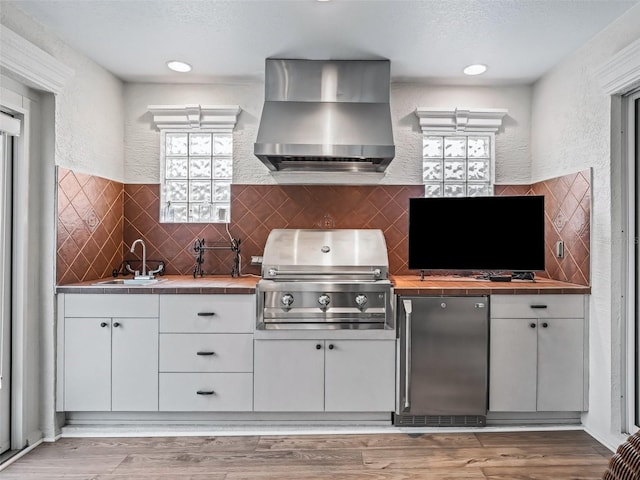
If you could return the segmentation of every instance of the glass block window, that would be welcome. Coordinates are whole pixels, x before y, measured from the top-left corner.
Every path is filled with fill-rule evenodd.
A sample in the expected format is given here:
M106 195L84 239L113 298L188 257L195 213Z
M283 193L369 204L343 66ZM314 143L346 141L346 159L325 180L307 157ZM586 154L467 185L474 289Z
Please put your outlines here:
M438 135L424 134L423 139L423 182L425 186L425 197L442 197L485 196L493 194L492 155L493 135Z
M230 223L230 209L232 174L232 133L223 133L208 131L189 130L188 132L180 131L162 131L161 200L160 222L172 223Z

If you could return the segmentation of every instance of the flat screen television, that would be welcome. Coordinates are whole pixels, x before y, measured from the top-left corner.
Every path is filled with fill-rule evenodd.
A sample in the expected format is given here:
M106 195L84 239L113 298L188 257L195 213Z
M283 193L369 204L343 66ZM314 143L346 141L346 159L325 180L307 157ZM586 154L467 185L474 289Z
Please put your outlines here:
M491 197L421 198L409 198L408 267L413 270L460 270L476 272L493 272L508 271L529 272L545 270L545 247L544 196L495 196Z

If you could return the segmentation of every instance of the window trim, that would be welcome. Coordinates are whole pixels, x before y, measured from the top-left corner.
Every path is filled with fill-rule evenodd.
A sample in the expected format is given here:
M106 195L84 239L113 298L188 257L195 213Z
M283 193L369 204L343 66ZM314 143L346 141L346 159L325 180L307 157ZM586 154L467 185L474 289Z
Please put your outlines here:
M231 215L230 210L226 221L197 221L175 222L164 220L162 214L165 202L163 202L166 182L166 133L203 133L231 135L233 139L233 131L241 110L238 105L226 105L216 106L189 104L187 105L150 105L146 108L152 115L153 124L160 133L160 176L159 180L160 186L160 199L159 222L164 223L182 223L186 224L199 223L230 223ZM230 183L233 184L233 168ZM230 155L233 162L233 149ZM229 211L231 204L231 198L229 198ZM215 158L212 152L211 160ZM212 182L214 181L212 171Z
M430 107L417 107L415 112L422 130L422 140L429 136L438 136L447 137L462 136L466 137L475 136L490 137L490 178L489 185L490 193L493 194L495 182L495 134L501 129L503 119L508 113L508 109L488 108L482 109ZM424 156L420 155L421 162L424 162ZM465 180L465 187L470 183ZM441 183L445 185L444 177ZM467 156L464 161L469 161ZM469 182L473 184L479 182ZM423 184L428 185L422 180Z

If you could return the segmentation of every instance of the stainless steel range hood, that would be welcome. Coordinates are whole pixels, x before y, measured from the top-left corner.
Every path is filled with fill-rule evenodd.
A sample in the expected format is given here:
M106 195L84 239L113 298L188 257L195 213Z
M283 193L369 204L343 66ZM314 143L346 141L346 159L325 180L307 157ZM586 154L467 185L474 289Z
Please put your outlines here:
M255 155L271 170L306 171L360 171L383 172L395 155L389 101L390 62L386 60L331 60L267 59L265 75L265 101L254 150Z

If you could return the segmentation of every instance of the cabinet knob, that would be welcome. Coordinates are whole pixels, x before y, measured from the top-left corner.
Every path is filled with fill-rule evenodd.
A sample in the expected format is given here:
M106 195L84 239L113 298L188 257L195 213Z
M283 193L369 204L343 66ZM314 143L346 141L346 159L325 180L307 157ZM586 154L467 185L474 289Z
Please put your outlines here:
M320 350L322 348L321 344L316 344L316 347L314 347L318 350Z
M547 324L546 322L542 324L543 329L544 328L547 328L548 326L548 322Z
M335 348L333 344L329 344L328 348L331 350L333 350Z
M201 390L196 391L197 395L213 395L216 393L212 390L207 390L209 391Z
M114 322L113 325L114 328L116 328L120 326L121 324L118 322Z
M102 322L101 321L100 326L103 328L108 326L108 323L106 322Z
M530 323L529 327L530 325L530 328L534 329L532 328L536 328L536 324L534 323Z

